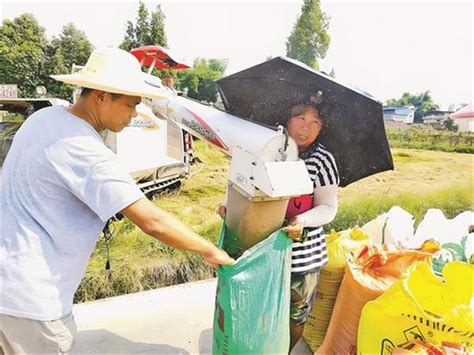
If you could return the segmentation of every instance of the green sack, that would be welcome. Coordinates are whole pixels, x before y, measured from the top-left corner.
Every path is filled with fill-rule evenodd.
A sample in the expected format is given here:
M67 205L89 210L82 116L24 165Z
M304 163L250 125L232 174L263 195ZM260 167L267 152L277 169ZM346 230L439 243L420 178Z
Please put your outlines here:
M286 233L280 230L274 233L248 250L231 266L220 266L217 272L218 276L213 329L213 354L263 354L288 353L289 345L289 317L290 295L291 255L291 242ZM222 230L219 244L223 245L224 234Z
M440 251L433 255L432 263L432 267L434 272L437 276L442 276L442 270L444 266L448 263L453 261L457 261L468 262L467 249L466 245L468 242L468 236L463 236L459 242L449 242L442 245Z

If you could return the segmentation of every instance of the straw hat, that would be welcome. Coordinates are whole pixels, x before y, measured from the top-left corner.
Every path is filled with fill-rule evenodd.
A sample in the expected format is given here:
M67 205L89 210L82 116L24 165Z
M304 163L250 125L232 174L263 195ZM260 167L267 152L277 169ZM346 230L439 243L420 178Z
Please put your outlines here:
M131 54L123 50L116 48L106 48L102 49L97 49L92 52L86 64L82 70L76 73L63 75L50 75L54 79L65 83L75 85L86 88L101 90L105 92L152 98L163 98L165 95L162 90L151 85L146 82L144 73L141 70L138 60Z

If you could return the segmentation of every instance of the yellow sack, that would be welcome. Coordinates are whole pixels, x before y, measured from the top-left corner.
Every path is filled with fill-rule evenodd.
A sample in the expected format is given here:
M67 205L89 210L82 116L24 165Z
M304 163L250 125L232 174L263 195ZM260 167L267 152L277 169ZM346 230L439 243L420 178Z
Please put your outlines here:
M327 332L323 342L316 352L321 355L344 354L357 354L357 333L362 309L368 302L374 300L381 295L393 285L409 267L421 260L431 260L432 254L440 249L438 245L426 242L420 250L404 250L391 245L375 246L366 246L361 249L353 261L348 260L343 280L336 300Z
M350 253L355 253L365 245L369 244L370 240L369 236L357 227L342 231L338 233L333 230L326 237L328 260L328 264L324 269L335 269L343 271L345 265L347 260L347 255Z
M439 345L444 341L462 343L470 350L474 350L474 331L471 304L474 294L473 287L474 265L460 262L450 262L443 269L444 282L438 279L431 270L431 266L426 262L419 262L405 274L383 294L375 300L367 303L363 309L359 323L357 349L359 354L391 354L394 347L415 339L422 340L435 345Z

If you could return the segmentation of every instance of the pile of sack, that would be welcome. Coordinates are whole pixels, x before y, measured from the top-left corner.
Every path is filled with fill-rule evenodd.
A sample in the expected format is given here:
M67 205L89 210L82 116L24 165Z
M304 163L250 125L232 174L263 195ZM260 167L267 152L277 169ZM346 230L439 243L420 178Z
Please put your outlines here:
M472 233L468 230L473 221L473 212L465 212L450 220L446 219L440 210L429 210L414 233L414 219L409 213L398 207L394 207L387 213L378 217L361 228L327 235L327 245L330 262L322 271L315 305L305 330L305 339L316 353L323 354L355 353L362 354L436 354L435 348L442 354L454 353L461 354L474 350L474 338L471 301L473 297L474 266L469 263L472 257Z
M317 288L316 298L312 312L305 327L305 339L312 349L316 349L320 347L325 337L342 280L344 276L344 269L346 262L346 255L351 255L369 243L370 240L367 234L356 228L338 233L333 231L326 236L327 248L329 263L321 270Z

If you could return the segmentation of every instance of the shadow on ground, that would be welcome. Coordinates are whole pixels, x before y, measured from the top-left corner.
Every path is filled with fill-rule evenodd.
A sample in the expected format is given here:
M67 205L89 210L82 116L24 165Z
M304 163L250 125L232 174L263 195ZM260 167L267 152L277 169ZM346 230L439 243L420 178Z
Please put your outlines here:
M95 354L114 353L131 354L135 353L166 354L191 354L184 349L166 344L143 343L132 341L123 337L103 329L96 330L78 331L76 338L76 345L72 348L71 354Z

